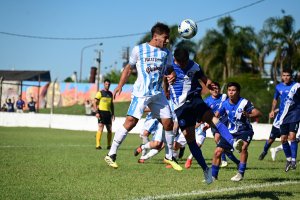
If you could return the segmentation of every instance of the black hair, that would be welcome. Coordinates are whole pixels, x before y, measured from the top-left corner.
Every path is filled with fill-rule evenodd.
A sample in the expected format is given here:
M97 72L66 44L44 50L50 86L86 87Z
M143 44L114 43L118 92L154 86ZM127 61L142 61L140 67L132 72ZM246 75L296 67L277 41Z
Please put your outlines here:
M240 84L236 82L229 82L227 85L227 89L230 87L234 86L235 88L236 86L237 91L240 92L241 88Z
M182 63L187 62L189 59L189 51L187 49L180 47L179 47L175 49L174 53L174 57L177 62Z
M291 76L293 73L293 71L289 68L284 68L282 71L282 73L289 73Z
M108 79L106 79L105 78L104 83L107 82L111 83L112 82Z
M216 85L220 90L220 84L218 82L212 81L212 84Z
M155 33L159 35L165 34L164 33L169 35L170 34L170 30L168 26L162 23L158 22L151 28L151 32L152 36L153 37Z

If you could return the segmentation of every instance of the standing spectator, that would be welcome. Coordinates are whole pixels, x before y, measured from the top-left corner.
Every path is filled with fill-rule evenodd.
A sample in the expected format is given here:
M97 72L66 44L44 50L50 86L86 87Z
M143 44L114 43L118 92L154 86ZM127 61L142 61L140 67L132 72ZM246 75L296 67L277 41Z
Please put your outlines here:
M22 97L20 94L16 103L16 108L17 106L16 112L19 113L23 113L23 108L25 107L25 103L22 99Z
M91 100L86 100L85 105L85 114L88 116L92 115L92 107L93 107L91 102L89 101Z
M27 106L28 104L29 113L35 113L36 111L36 102L35 102L33 97L31 97L31 101L29 102L28 102Z
M111 149L112 131L112 120L114 120L114 112L113 95L111 91L109 91L110 85L111 83L109 79L105 79L107 80L104 80L104 89L100 91L98 91L95 97L95 103L98 109L96 113L96 117L98 120L98 130L96 134L96 149L102 149L101 144L101 138L104 126L105 124L107 131L107 149Z
M7 111L8 112L15 112L14 107L15 101L14 96L12 99L14 100L12 100L9 98L6 99Z

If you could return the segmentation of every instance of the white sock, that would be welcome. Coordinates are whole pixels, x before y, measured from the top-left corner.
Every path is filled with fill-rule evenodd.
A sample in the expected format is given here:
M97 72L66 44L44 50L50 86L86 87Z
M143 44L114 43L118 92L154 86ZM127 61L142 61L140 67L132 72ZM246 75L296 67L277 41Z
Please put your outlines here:
M164 139L165 145L165 150L166 156L165 156L166 158L171 160L173 155L173 148L174 138L174 134L172 130L170 131L164 131L165 138L164 136L165 141Z
M188 159L193 159L193 155L191 153L188 157Z
M160 152L158 151L160 150L155 149L151 149L145 156L141 156L140 159L142 159L146 160L151 158Z
M275 149L275 153L276 152L283 150L283 149L282 145L280 145L274 148Z
M149 142L149 138L146 136L142 135L141 137L142 141L142 144L145 144Z
M150 144L150 142L147 143L143 145L144 149L151 149ZM143 149L143 148L142 147L142 149Z
M178 159L178 149L177 151L173 150L173 157L177 159Z
M117 154L117 150L121 144L125 139L127 135L128 131L122 126L122 127L118 129L115 133L112 144L110 150L108 154L109 156L115 154Z

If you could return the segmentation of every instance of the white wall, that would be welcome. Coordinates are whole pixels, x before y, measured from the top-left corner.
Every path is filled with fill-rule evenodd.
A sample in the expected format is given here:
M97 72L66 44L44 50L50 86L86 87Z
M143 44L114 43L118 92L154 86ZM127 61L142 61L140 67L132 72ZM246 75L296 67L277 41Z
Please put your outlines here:
M39 127L61 129L73 130L96 131L97 129L97 121L96 117L92 116L69 115L51 114L53 115L47 114L23 113L12 113L0 112L0 126L9 127ZM271 130L272 124L252 124L255 133L253 139L258 140L268 139ZM112 127L112 131L115 132L124 122L126 117L117 117L113 123ZM143 126L144 119L141 119L138 123L136 127L130 133L140 133ZM207 133L207 137L212 137L210 130Z

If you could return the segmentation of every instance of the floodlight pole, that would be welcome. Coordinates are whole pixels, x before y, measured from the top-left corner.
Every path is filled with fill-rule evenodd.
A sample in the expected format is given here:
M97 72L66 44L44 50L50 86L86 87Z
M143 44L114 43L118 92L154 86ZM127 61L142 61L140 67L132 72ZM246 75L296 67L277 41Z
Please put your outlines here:
M82 72L83 58L83 53L85 49L95 46L100 45L98 46L102 46L104 44L102 43L98 43L94 44L88 45L82 48L81 51L80 66L80 77L79 81L81 84L82 80Z

